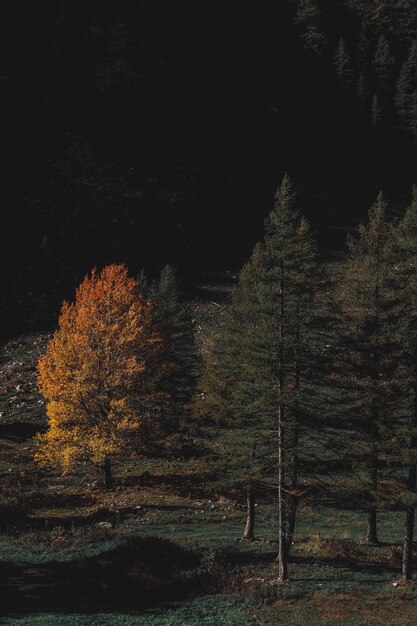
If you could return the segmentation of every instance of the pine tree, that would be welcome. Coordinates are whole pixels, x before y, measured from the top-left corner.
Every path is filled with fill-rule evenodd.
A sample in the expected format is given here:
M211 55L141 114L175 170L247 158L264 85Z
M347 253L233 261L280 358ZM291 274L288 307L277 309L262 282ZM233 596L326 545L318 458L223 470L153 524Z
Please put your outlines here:
M404 127L414 136L416 136L416 130L414 110L415 100L415 94L417 90L417 41L412 41L407 59L401 69L397 83L395 101L396 109Z
M299 434L302 415L301 407L306 404L305 399L306 380L309 376L310 355L308 346L312 333L312 302L314 290L315 258L315 246L307 222L303 219L297 219L294 191L289 177L285 176L275 198L275 207L266 223L265 248L267 269L262 281L265 290L261 301L269 315L269 320L272 325L270 336L277 337L276 356L278 379L278 403L277 426L278 454L279 551L278 558L280 577L285 579L290 547L295 525L297 499L295 495L298 485L298 462Z
M344 325L344 353L342 378L345 386L345 406L347 425L358 437L352 436L352 457L365 472L369 495L367 542L378 542L376 504L379 486L378 476L382 453L387 444L396 399L394 380L396 346L391 314L393 296L389 278L391 263L389 248L391 229L386 217L386 202L381 192L370 211L368 224L360 226L358 239L349 238L349 257L339 293L339 299Z
M395 59L392 54L390 48L389 43L385 36L381 34L378 40L374 58L374 67L377 79L378 93L382 96L387 97L390 93L392 89L393 77L393 70L395 63Z
M372 38L368 21L362 18L359 33L357 44L357 51L356 55L359 68L362 72L366 72L367 68L369 67L370 53Z
M303 44L304 48L312 50L320 55L325 44L325 38L321 24L321 13L319 8L314 0L297 0L297 6L295 16L295 21L299 28L300 38Z
M380 104L380 100L378 95L374 94L372 98L371 107L371 119L374 130L379 126L382 120L383 115L382 114L382 110Z
M350 55L346 47L343 37L341 37L338 45L335 51L333 59L333 64L337 78L341 87L348 84L352 82L352 72Z
M154 322L162 337L163 345L161 357L165 367L165 372L160 381L161 387L170 399L169 417L164 427L172 430L184 423L189 412L195 391L197 360L193 322L190 306L182 298L179 290L175 272L170 265L166 265L161 271L158 281L154 282L149 291L150 300L154 303L153 314Z
M198 412L210 415L225 432L231 434L222 445L228 460L227 473L230 480L237 486L246 490L247 512L243 540L254 540L256 485L268 470L262 460L265 456L265 443L268 439L268 425L258 407L258 393L252 372L253 356L253 331L258 315L257 299L256 292L258 275L262 257L262 247L259 243L255 248L249 262L245 265L240 273L237 286L233 290L231 303L226 312L223 326L214 341L209 352L201 384L203 400L198 407Z
M357 96L358 100L362 103L362 109L364 105L368 102L369 98L369 92L366 80L363 74L361 74L358 81L357 86Z
M417 253L417 188L414 186L411 206L407 210L396 231L395 250L396 262L393 266L393 274L398 306L396 327L399 331L401 348L401 394L399 394L398 411L397 440L403 464L408 467L407 490L405 498L406 508L402 565L402 575L404 579L409 580L413 577L413 563L412 552L413 548L417 479L417 316L416 312L417 292L417 275L416 271Z
M210 403L217 402L217 412L230 411L239 420L258 425L254 435L264 448L265 433L269 436L268 464L278 467L277 485L278 493L278 557L279 579L286 580L288 576L288 558L295 523L299 436L310 361L308 343L311 321L311 302L314 290L315 247L307 223L298 217L294 202L294 192L289 177L285 176L275 196L275 207L266 221L264 242L256 247L250 263L243 269L234 301L233 318L226 325L228 332L217 349L214 365L209 366L206 391Z
M389 5L386 0L374 0L370 4L368 8L368 12L370 23L376 27L379 32L384 31L389 27L390 21L389 11L388 7Z

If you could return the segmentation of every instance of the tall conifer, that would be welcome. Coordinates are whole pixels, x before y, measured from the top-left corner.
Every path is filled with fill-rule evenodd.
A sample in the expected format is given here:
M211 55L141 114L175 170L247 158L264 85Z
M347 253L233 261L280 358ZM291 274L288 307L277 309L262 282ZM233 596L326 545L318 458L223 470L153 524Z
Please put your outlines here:
M369 494L367 541L374 544L378 541L377 528L377 501L379 486L379 472L382 454L387 444L389 431L393 429L392 414L395 403L394 378L396 345L391 322L392 294L389 277L391 260L389 251L390 227L386 217L386 203L382 191L369 213L369 223L360 226L358 238L349 238L349 255L345 273L340 285L339 298L344 325L344 365L345 395L344 402L346 411L347 427L353 429L352 456L358 466L364 470Z
M217 402L217 411L233 412L237 419L253 428L254 422L258 424L253 434L269 433L270 448L268 453L269 463L277 468L278 510L278 537L279 547L277 560L280 580L287 580L289 550L295 523L299 436L306 385L310 364L308 343L312 312L311 305L314 289L315 248L307 222L299 217L295 207L295 196L290 179L286 174L275 196L275 207L266 221L264 242L256 247L250 263L242 272L223 339L223 346L217 345L217 358L209 363L205 389L210 403Z
M408 476L406 481L407 491L405 496L406 512L402 564L402 576L407 580L411 579L413 574L413 560L412 556L414 535L414 526L417 480L417 313L416 309L417 301L417 188L414 186L411 206L407 210L396 231L397 236L395 242L396 261L393 265L393 274L398 306L397 329L399 329L401 350L401 392L399 396L398 409L397 442L399 446L403 464L407 469Z

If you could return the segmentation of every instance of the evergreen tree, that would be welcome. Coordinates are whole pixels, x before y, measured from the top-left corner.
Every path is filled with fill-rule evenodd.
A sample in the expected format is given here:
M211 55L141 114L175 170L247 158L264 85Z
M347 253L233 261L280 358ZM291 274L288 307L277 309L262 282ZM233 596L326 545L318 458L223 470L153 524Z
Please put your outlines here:
M358 81L357 86L357 97L361 105L362 111L366 105L366 110L369 110L369 92L365 77L361 74Z
M382 110L381 108L379 96L375 93L372 98L371 107L371 119L374 130L375 129L379 126L382 120Z
M286 174L275 196L275 206L267 220L264 242L256 247L250 263L242 272L231 313L230 322L226 324L226 334L216 350L216 358L209 365L206 377L206 390L209 404L217 406L217 412L230 412L239 423L256 424L254 436L268 435L270 445L268 460L270 466L278 466L278 558L279 578L286 581L289 552L295 523L298 464L299 433L311 369L309 344L314 286L315 246L307 223L298 217L294 202L294 193L290 179Z
M409 129L408 119L410 110L413 104L413 95L417 89L417 41L413 41L410 47L407 59L402 66L397 83L395 101L397 112L405 127Z
M389 26L390 22L389 9L389 5L386 0L373 0L369 5L368 10L368 14L370 23L376 27L379 32L386 31Z
M417 293L417 274L416 270L417 256L417 188L414 186L412 203L397 228L395 246L396 262L393 266L393 274L398 306L397 317L397 328L400 334L401 354L401 394L399 394L398 411L397 441L404 466L408 468L407 491L405 496L406 512L402 565L402 576L407 580L411 579L413 574L413 565L412 552L413 548L417 477L417 315L416 311Z
M161 271L159 279L153 283L149 289L149 297L155 304L153 312L154 321L160 332L163 342L163 351L162 358L166 367L160 382L162 388L171 400L169 410L170 414L168 423L164 425L171 429L181 427L189 412L195 389L197 361L193 322L190 306L182 300L178 286L175 272L171 266L167 265Z
M392 89L393 75L393 70L395 63L395 59L392 55L388 41L382 33L378 40L374 58L374 67L377 79L378 92L385 97L389 95Z
M299 28L300 38L303 44L304 48L312 50L320 55L325 44L325 38L321 24L321 13L319 8L314 0L297 0L297 6L295 16L295 21Z
M391 256L389 250L391 231L386 215L386 203L382 191L370 211L368 224L360 226L358 239L349 238L349 257L338 295L344 326L343 333L344 355L341 378L344 382L345 394L341 409L345 411L346 426L352 430L352 456L359 468L365 470L365 478L369 493L367 542L374 543L378 542L377 527L377 499L379 484L378 476L382 453L386 448L389 434L394 428L392 421L396 399L395 384L396 344L392 321L393 298L390 283Z
M361 71L365 72L369 66L370 53L370 49L372 41L371 33L368 21L362 18L359 33L357 45L357 59L358 65Z
M350 83L352 79L351 59L344 40L342 36L335 51L333 59L333 64L337 78L341 87Z
M226 312L224 323L209 352L201 386L203 400L198 408L199 412L210 415L229 437L222 445L228 460L227 472L230 480L238 487L246 489L247 503L247 513L243 539L254 540L256 486L269 470L263 461L265 457L265 442L269 441L268 430L269 426L258 406L259 398L252 372L253 350L253 331L258 315L256 288L258 275L262 257L262 247L259 243L255 248L250 260L241 271L237 285L233 290L231 303Z

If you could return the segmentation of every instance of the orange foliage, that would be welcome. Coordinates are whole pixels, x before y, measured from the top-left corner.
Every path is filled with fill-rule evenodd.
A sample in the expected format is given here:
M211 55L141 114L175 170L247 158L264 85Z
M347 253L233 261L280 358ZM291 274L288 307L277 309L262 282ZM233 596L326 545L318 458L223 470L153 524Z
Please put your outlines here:
M58 327L38 365L39 372L38 387L47 401L48 431L37 438L38 446L36 460L43 466L57 465L65 474L78 460L87 459L96 464L122 451L127 432L139 428L143 415L144 397L148 403L152 395L151 370L157 364L161 346L160 338L152 327L152 304L139 296L137 281L129 277L125 265L109 265L99 273L94 269L77 290L75 303L63 303Z

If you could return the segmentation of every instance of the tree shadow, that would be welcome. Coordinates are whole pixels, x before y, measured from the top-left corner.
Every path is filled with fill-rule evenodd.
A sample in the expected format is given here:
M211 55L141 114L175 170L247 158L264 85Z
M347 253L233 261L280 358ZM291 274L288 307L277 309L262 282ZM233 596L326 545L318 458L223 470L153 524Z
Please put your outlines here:
M171 601L184 599L198 590L201 584L201 577L196 569L200 561L199 556L167 540L150 537L133 540L99 555L67 561L49 561L41 563L18 563L4 562L0 564L0 592L3 614L14 615L32 612L107 612L115 610L124 612L135 611L149 607L155 607Z

